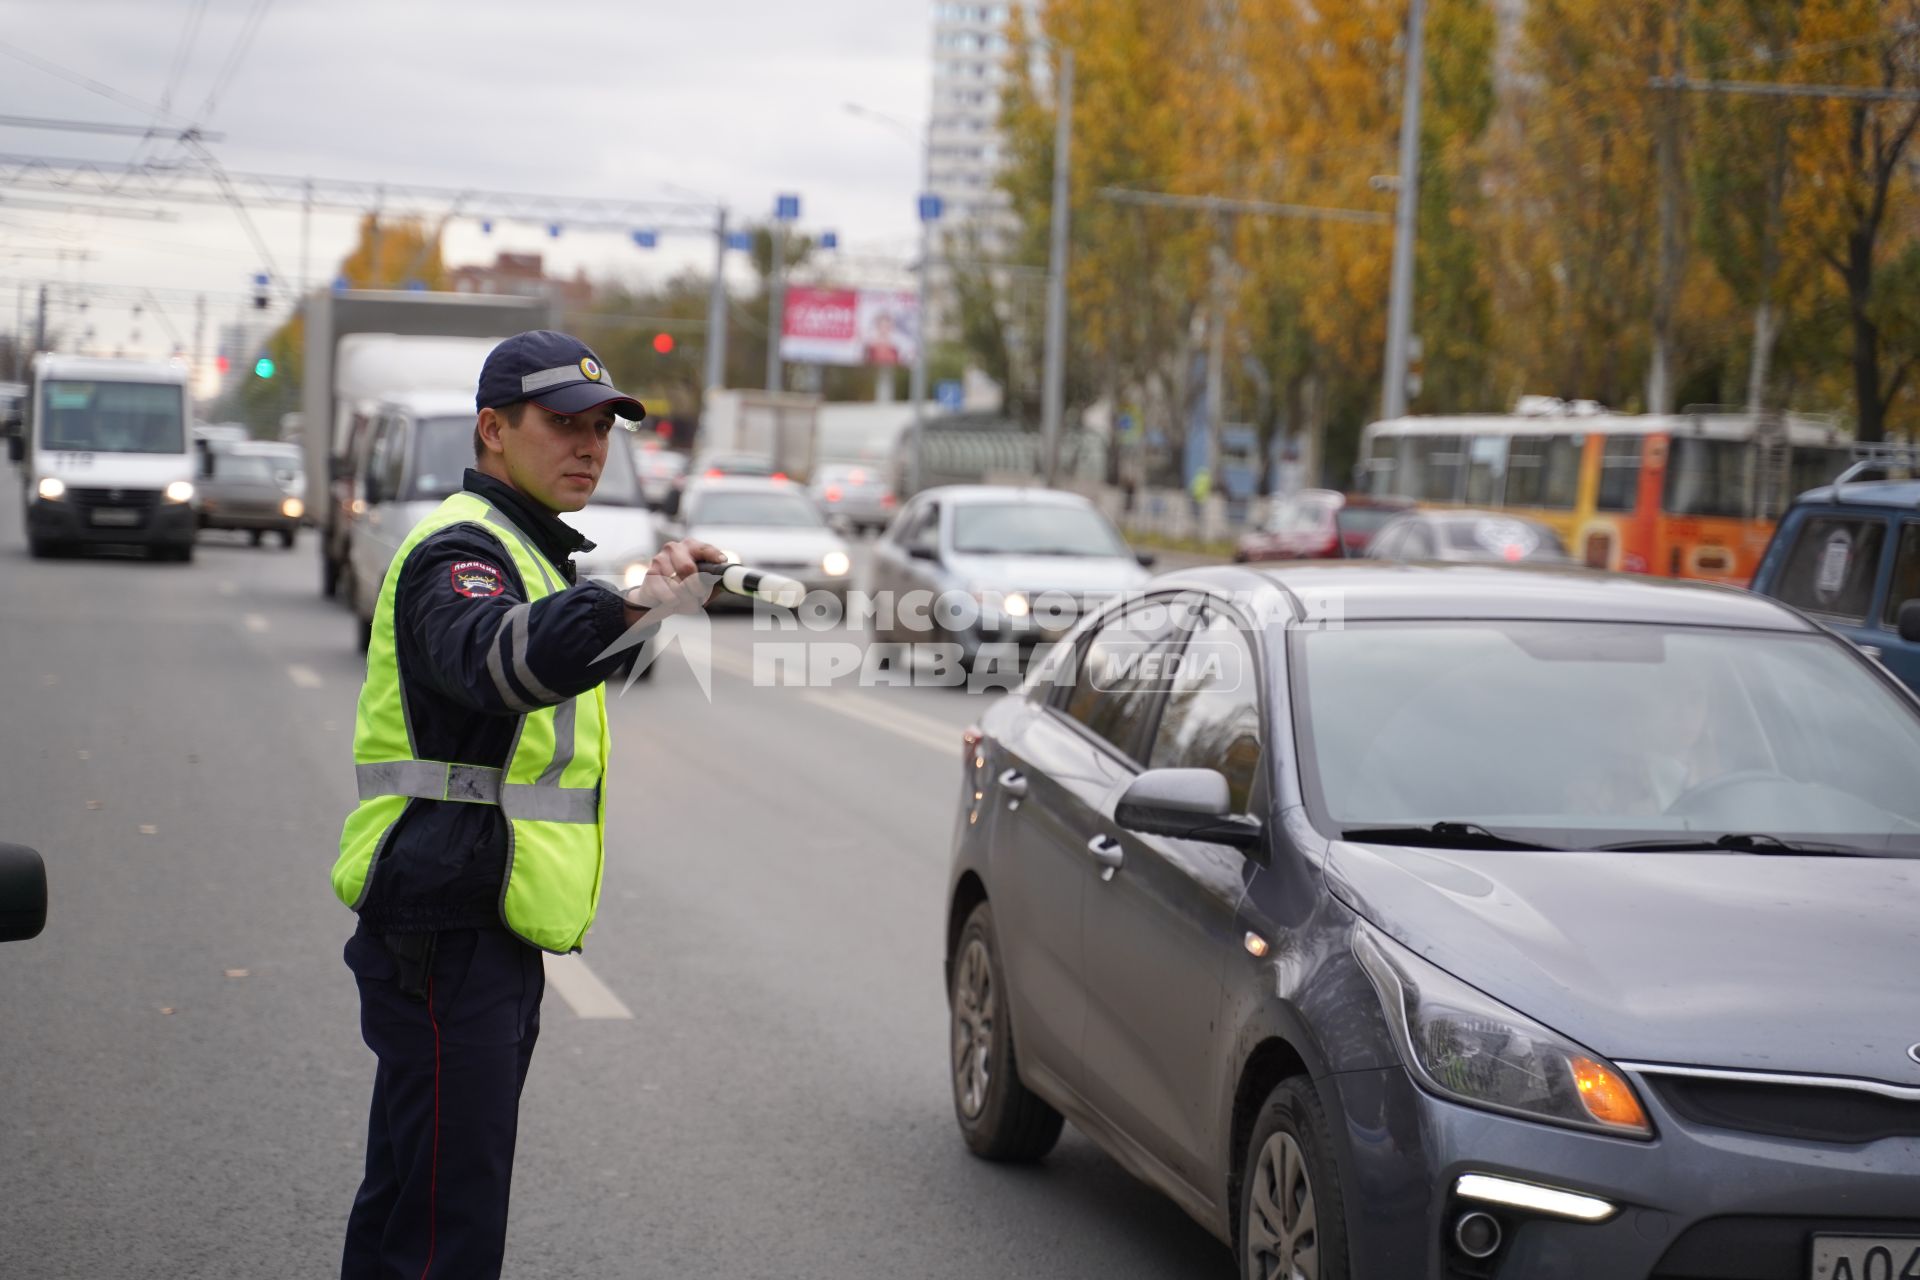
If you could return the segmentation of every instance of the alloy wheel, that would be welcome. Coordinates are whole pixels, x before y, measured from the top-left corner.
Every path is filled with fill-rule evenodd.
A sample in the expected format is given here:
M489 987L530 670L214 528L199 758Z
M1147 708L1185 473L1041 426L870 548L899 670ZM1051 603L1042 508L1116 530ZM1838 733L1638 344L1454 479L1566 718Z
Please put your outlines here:
M957 1097L962 1112L969 1121L978 1118L985 1106L991 1081L991 1056L993 1048L993 1003L995 995L991 958L983 938L971 937L960 958L954 994L952 1032L953 1071Z
M1315 1201L1302 1150L1290 1133L1276 1132L1264 1144L1254 1170L1246 1228L1252 1275L1264 1280L1319 1280L1319 1242Z

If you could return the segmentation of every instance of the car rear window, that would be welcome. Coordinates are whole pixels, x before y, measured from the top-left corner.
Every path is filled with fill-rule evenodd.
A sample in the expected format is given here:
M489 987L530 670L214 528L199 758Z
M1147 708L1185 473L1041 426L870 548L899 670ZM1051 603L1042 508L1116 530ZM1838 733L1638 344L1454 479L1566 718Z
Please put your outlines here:
M1847 621L1864 622L1870 604L1886 531L1885 520L1856 516L1812 516L1803 523L1776 588L1778 599L1797 608Z

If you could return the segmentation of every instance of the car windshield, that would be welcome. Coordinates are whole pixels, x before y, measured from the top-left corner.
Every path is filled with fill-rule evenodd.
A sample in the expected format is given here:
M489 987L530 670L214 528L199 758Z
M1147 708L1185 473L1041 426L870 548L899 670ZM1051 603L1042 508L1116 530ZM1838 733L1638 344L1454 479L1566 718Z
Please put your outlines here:
M665 450L653 449L639 452L636 458L638 470L649 478L670 477L682 474L688 469L686 455Z
M40 447L45 450L132 453L181 453L185 451L184 388L180 385L109 381L50 380L44 385L42 418L36 429Z
M688 523L694 525L797 527L815 527L824 524L820 513L809 500L796 493L752 492L711 492L698 496Z
M634 470L631 449L619 447L620 441L616 438L610 442L606 460L591 499L591 504L632 507L645 505ZM615 428L615 436L624 435L624 428Z
M278 481L278 473L274 460L264 456L221 453L216 455L213 472L216 479L233 479Z
M1273 534L1317 533L1327 528L1332 508L1326 501L1313 502L1285 501L1277 506L1268 519L1266 531Z
M1557 535L1548 527L1521 520L1482 518L1441 522L1440 527L1447 546L1457 552L1499 560L1565 560L1567 554Z
M1107 519L1091 508L1042 503L969 502L956 505L954 515L954 547L959 553L1115 557L1130 555L1127 546Z
M1326 831L1468 822L1505 836L1561 848L1748 833L1859 846L1876 852L1920 855L1920 789L1912 785L1912 762L1920 757L1920 713L1841 643L1821 634L1585 622L1494 621L1361 623L1293 634L1292 649L1303 773L1316 823Z

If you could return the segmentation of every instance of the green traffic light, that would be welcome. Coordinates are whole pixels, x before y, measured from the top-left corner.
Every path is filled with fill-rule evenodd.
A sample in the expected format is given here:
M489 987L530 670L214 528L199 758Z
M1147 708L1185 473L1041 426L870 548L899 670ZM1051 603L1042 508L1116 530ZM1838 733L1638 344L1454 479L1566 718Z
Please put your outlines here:
M273 377L276 371L275 362L270 358L262 355L256 362L254 369L255 375L266 380Z

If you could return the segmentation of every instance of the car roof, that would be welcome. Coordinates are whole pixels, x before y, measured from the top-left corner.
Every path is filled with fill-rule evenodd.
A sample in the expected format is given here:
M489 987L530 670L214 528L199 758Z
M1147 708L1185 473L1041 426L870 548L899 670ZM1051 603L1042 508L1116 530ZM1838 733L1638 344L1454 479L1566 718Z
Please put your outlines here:
M432 417L455 416L477 417L472 392L443 389L394 392L381 397L379 402L382 407L396 408L415 417Z
M1828 485L1802 493L1795 500L1795 505L1829 504L1842 505L1874 505L1905 508L1920 508L1920 479L1851 482L1841 486Z
M1075 492L1034 487L991 485L945 485L923 490L919 496L924 499L936 499L944 503L967 504L990 502L1023 502L1039 505L1093 507L1091 500Z
M804 499L806 495L790 480L753 476L723 476L719 477L702 477L693 482L690 488L702 492L744 492L775 493L799 496Z
M302 451L299 445L284 441L244 440L215 446L219 451L243 454L278 455L300 455Z
M1154 581L1155 588L1187 586L1235 595L1257 596L1271 592L1291 607L1294 618L1351 621L1485 619L1593 621L1727 627L1806 632L1818 629L1792 610L1772 600L1724 585L1547 565L1489 565L1471 562L1407 564L1364 560L1334 560L1209 567L1166 574Z

